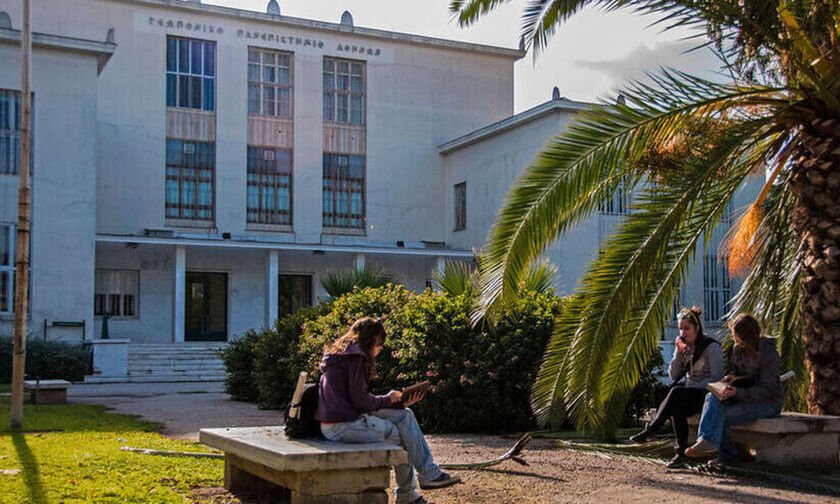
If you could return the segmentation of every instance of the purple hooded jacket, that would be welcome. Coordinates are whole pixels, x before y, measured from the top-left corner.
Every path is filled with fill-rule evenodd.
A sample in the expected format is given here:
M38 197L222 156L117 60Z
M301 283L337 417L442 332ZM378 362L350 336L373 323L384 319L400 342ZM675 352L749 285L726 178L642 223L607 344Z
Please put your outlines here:
M369 357L355 344L350 344L344 353L334 354L325 354L320 364L321 376L319 384L319 398L318 407L315 418L320 421L328 423L338 423L355 421L361 414L392 406L389 395L378 396L370 393L367 377L365 371L365 363Z

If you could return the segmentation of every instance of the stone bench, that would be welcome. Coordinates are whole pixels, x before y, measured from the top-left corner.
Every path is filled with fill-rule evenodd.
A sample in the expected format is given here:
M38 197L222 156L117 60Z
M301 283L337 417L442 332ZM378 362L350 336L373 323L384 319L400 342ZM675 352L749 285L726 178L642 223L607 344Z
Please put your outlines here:
M30 399L33 404L44 405L66 404L67 390L71 384L68 380L28 380L24 382L24 389L30 390Z
M388 498L386 491L390 481L390 466L407 462L406 452L396 445L383 443L361 444L335 443L323 440L287 439L282 426L265 427L217 428L200 430L200 442L225 452L225 488L231 491L253 488L255 477L291 490L291 504L387 504Z
M733 439L743 455L756 461L777 465L789 466L822 472L834 471L840 467L840 416L823 416L789 412L783 412L779 417L760 419L753 422L732 428ZM692 437L696 438L696 431L700 416L694 415L688 419Z

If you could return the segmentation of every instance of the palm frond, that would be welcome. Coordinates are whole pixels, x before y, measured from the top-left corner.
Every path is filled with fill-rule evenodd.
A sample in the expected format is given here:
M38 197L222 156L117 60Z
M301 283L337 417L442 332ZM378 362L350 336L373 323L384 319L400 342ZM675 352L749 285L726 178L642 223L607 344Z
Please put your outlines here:
M544 293L551 289L555 277L557 273L557 268L546 259L533 264L524 280L523 285L525 291L530 292Z
M361 269L354 268L332 271L327 271L320 276L320 282L325 291L331 299L336 299L347 293L351 292L357 288L362 289L368 287L381 287L391 283L398 283L398 277L391 272L374 266L367 265Z
M470 265L460 261L446 261L442 270L438 270L434 271L433 276L434 288L451 296L467 295L471 297L477 290L477 270Z
M778 89L766 87L744 88L720 85L678 72L663 70L661 74L651 77L653 84L635 83L624 93L628 104L605 104L583 113L579 119L570 125L567 132L549 142L511 188L491 230L486 248L485 265L481 273L482 294L476 306L474 320L481 319L490 307L499 302L506 303L516 297L516 287L529 264L544 251L561 233L590 216L600 201L613 193L623 181L631 190L640 179L631 166L649 147L666 141L694 116L714 116L733 107L764 106L775 101Z

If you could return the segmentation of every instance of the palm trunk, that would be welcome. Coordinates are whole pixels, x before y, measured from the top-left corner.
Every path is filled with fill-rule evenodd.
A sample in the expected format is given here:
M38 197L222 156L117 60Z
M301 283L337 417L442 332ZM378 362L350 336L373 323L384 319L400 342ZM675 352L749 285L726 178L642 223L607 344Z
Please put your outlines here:
M801 240L799 260L802 268L801 313L808 371L810 380L808 402L811 413L840 415L840 122L834 119L817 118L804 127L801 136L802 142L795 155L793 172L789 183L798 199L793 221L794 229Z

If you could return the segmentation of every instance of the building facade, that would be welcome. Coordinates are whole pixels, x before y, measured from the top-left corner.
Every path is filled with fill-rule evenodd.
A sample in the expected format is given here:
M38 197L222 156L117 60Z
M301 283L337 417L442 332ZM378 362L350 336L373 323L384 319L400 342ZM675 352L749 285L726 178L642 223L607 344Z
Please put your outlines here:
M513 63L524 55L522 51L356 27L347 12L337 24L282 16L273 0L264 14L179 0L50 0L33 4L33 199L30 331L49 339L92 339L101 333L102 315L109 314L109 336L139 342L225 341L324 296L318 279L323 272L372 264L396 273L410 289L425 289L434 270L448 260L472 261L473 249L481 246L507 188L544 142L587 105L558 98L513 116ZM19 98L20 1L0 0L0 91L0 333L11 333L11 286L14 282L13 235L17 209L16 117ZM619 202L552 249L548 256L559 268L557 292L570 293L615 216L626 210Z

